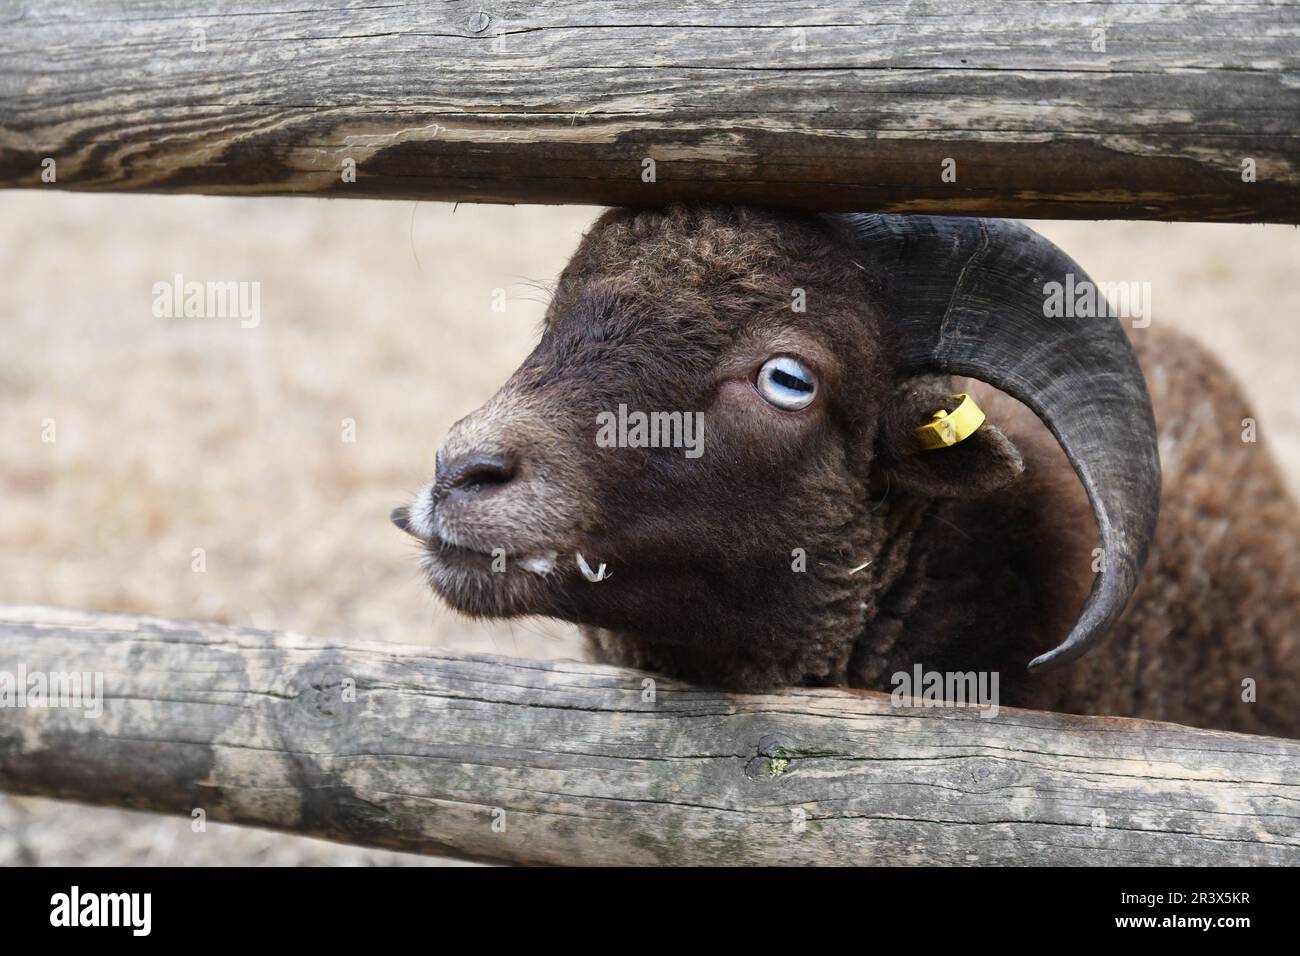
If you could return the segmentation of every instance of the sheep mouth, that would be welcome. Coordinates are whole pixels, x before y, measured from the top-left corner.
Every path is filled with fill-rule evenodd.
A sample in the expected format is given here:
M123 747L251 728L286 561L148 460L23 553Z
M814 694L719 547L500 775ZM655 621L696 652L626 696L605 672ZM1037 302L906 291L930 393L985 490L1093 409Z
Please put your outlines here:
M432 589L452 608L475 617L497 617L553 613L571 585L582 585L584 580L598 583L613 576L604 561L591 559L574 546L530 544L524 547L499 546L487 549L443 533L434 522L403 507L394 510L391 517L394 524L421 543L421 566Z
M503 548L487 551L456 544L441 538L436 537L425 542L425 555L427 560L435 560L454 566L500 575L514 571L523 572L540 577L546 577L555 570L558 558L558 551L545 549L522 553L512 553Z
M430 587L450 608L473 617L501 618L535 614L554 615L572 579L568 566L561 568L557 551L548 551L510 554L499 550L494 554L457 545L436 538L425 542L421 557L421 564Z

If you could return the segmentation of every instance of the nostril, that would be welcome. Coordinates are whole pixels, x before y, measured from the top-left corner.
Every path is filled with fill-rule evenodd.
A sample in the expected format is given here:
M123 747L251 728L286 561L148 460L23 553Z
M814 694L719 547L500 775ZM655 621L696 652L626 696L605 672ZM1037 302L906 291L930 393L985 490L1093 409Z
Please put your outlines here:
M448 467L448 476L447 485L450 490L473 493L510 482L515 477L516 465L513 459L503 455L474 455L450 463Z

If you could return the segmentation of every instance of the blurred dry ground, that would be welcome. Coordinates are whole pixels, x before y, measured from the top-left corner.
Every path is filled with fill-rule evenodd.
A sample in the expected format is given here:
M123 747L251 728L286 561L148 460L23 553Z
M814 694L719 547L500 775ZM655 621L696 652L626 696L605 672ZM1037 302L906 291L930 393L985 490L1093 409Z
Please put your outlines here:
M494 625L461 621L438 605L420 581L413 545L389 524L386 514L432 476L434 449L449 426L489 397L536 341L546 290L598 210L587 207L503 207L351 201L81 195L54 192L0 193L0 600L207 619L355 639L430 642L459 649L538 657L577 656L572 628L543 620ZM1300 432L1293 404L1300 346L1300 230L1277 226L1117 223L1034 223L1102 282L1151 282L1154 322L1184 329L1208 345L1239 375L1256 407L1262 435L1300 490ZM194 835L185 820L0 797L0 863L387 863L419 859L218 825ZM245 329L237 318L156 318L153 287L178 275L186 280L257 282L261 321Z

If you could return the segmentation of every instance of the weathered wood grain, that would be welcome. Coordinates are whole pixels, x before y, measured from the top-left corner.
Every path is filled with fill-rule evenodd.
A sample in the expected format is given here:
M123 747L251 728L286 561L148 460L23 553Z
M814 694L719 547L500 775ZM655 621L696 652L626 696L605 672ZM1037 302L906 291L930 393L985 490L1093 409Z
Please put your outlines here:
M815 208L1045 217L1300 221L1300 8L1294 3L1094 3L1075 0L949 0L678 2L390 3L254 0L216 5L192 0L0 0L0 186L236 194L300 194L503 202L634 204L713 200ZM55 160L56 183L42 184L42 160ZM956 182L942 180L944 159L956 160ZM655 182L642 181L646 158L655 159ZM1242 182L1246 159L1255 163L1257 182ZM355 183L342 178L348 160L356 162Z
M990 720L968 712L894 708L884 694L802 690L770 695L731 695L659 679L650 695L645 674L596 665L451 655L415 646L335 643L296 635L96 613L0 605L0 673L98 671L104 686L103 714L95 719L74 708L0 709L0 790L192 815L399 849L524 863L821 864L1300 864L1300 743L1121 719L1084 718L1006 709Z

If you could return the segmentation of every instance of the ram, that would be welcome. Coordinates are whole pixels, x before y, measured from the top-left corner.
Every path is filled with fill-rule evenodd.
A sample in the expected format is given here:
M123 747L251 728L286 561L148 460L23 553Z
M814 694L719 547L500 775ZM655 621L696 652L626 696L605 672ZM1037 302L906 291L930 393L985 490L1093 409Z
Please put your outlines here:
M1002 220L876 215L820 216L737 207L682 207L648 211L612 210L598 219L559 278L540 342L493 399L454 426L437 452L435 480L393 520L419 540L429 583L452 607L474 616L547 615L580 624L594 657L740 690L789 685L840 685L890 691L895 673L979 671L1000 676L1000 704L1080 713L1138 716L1261 733L1300 736L1300 519L1271 459L1253 436L1248 405L1230 376L1198 346L1151 321L1126 322L1112 311L1046 308L1054 284L1088 287L1090 279L1065 253L1023 225ZM596 441L597 423L622 410L700 415L700 455L630 441Z

